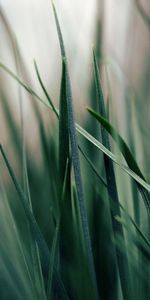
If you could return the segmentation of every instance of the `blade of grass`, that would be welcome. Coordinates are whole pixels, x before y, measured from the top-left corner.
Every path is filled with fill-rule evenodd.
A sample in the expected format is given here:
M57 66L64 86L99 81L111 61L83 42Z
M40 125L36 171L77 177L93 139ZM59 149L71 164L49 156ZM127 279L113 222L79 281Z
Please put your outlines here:
M123 211L127 217L129 219L136 230L138 232L139 236L142 240L147 246L149 249L150 251L150 242L145 235L140 229L138 226L130 216L125 210L122 205L121 207ZM127 224L118 216L115 217L117 221L121 223L125 226L127 227Z
M31 244L31 252L33 264L33 269L35 281L36 288L38 289L39 285L39 280L42 288L42 295L43 299L46 299L46 295L45 290L43 276L42 272L42 268L40 259L38 246L36 240L35 241L32 231L31 234L31 239L32 237ZM26 153L25 144L23 144L23 169L25 194L27 195L28 205L29 209L33 215L33 211L31 197L30 192L28 175L27 166ZM23 140L24 142L24 138L23 136ZM37 277L38 275L39 273L39 277ZM33 239L33 244L32 242ZM29 225L30 227L30 224Z
M40 97L38 95L33 89L29 87L25 84L22 82L23 81L16 76L18 75L16 75L7 67L2 63L0 61L0 67L5 71L20 84L28 93L35 97L41 102L45 105L51 108L52 110L52 108L46 100L46 102Z
M59 154L59 160L58 158L59 165L60 187L60 201L65 200L64 203L60 203L60 212L61 216L60 225L59 251L60 259L59 269L61 273L62 277L67 289L68 289L69 274L68 269L66 265L66 260L71 267L72 259L72 252L69 246L72 242L72 237L74 234L72 225L73 223L72 214L71 191L71 172L70 149L69 127L68 120L67 102L66 89L66 65L64 60L62 60L62 72L60 92L59 109L59 150L58 148ZM62 194L64 188L64 178L65 180L65 189L63 197ZM67 167L67 173L65 172Z
M48 247L41 231L35 219L28 206L28 203L27 198L24 194L16 178L12 168L9 162L2 146L1 144L0 147L0 151L4 160L8 170L11 178L17 191L19 196L22 201L22 203L26 216L29 221L30 227L31 227L31 231L36 240L37 243L40 251L41 257L42 266L45 274L47 274L50 261L50 255ZM55 268L55 281L57 282L57 286L61 296L65 300L69 299L67 295L66 291L60 278Z
M78 146L79 149L82 154L92 169L93 171L97 176L106 188L107 186L107 184L103 177L101 176L96 168L90 159L86 154L85 151L82 150L80 146Z
M43 258L43 264L47 269L47 264L49 260L49 251L45 241L40 230L36 221L30 210L29 210L27 197L24 194L18 182L7 158L3 148L1 144L0 146L0 150L3 158L8 169L10 175L20 198L22 199L22 204L24 208L26 215L28 219L33 233L36 237L38 245L41 246L38 248L42 248L42 252L44 253Z
M76 124L76 128L78 132L79 133L96 147L104 153L109 157L110 157L112 161L116 164L124 171L130 176L131 176L131 178L135 180L135 182L139 183L143 188L149 192L150 192L150 185L142 179L134 172L129 168L123 164L119 162L116 156L110 151L105 147L104 147L102 143L101 143L96 139L82 127L80 125Z
M73 108L72 101L72 95L70 81L66 59L65 49L62 35L54 3L52 2L53 11L54 13L57 30L59 41L61 51L62 59L64 59L66 64L66 70L65 74L66 86L67 107L68 113L68 122L70 139L71 145L72 163L73 163L75 179L77 191L81 217L84 236L85 241L87 250L87 253L89 265L89 269L93 284L96 299L98 299L97 285L95 271L93 255L88 223L88 220L87 213L84 201L84 197L82 183L80 166L78 148L76 133L74 118Z
M101 114L96 112L92 109L88 107L87 106L87 110L91 113L90 114L94 116L107 131L113 138L117 143L119 148L127 163L130 169L133 171L140 177L145 181L146 181L135 160L130 150L127 145L122 138L114 128Z
M106 176L108 193L113 200L117 204L113 207L115 207L115 212L111 212L112 223L114 234L116 237L119 233L120 234L124 243L124 248L125 250L123 256L121 251L117 248L114 249L116 253L117 263L118 267L123 298L127 300L130 299L130 283L129 272L128 259L126 253L126 248L124 234L122 225L116 222L114 215L121 215L118 195L115 176L113 164L111 160L105 154L104 157L104 163ZM99 80L100 75L96 58L94 51L93 50L93 55L94 69L95 77L96 91L98 106L98 111L100 111L103 116L106 117L105 107L103 93L100 81ZM107 132L104 127L100 127L101 132L102 144L109 150L111 150L108 133Z
M53 104L53 103L44 85L42 80L37 66L36 61L34 61L34 64L37 76L38 79L44 93L52 109L57 117L59 117L58 112Z
M66 168L66 164L68 160L70 155L69 152L69 136L68 119L67 106L66 87L66 81L65 77L66 71L66 65L63 59L62 64L62 74L61 87L60 96L59 113L60 111L59 118L59 168L61 180L63 183ZM69 180L67 187L68 185L69 191L70 189L70 182ZM70 173L69 171L68 175Z
M50 299L51 299L52 290L53 280L53 275L55 262L56 252L60 231L61 213L62 206L65 199L65 197L67 189L67 183L68 173L70 172L69 161L70 160L67 160L65 173L64 178L64 180L62 190L60 206L60 212L56 225L54 237L52 245L50 263L49 275L48 277L47 294L47 298Z
M107 131L110 134L117 144L129 167L132 171L136 173L140 178L146 182L145 178L137 164L129 148L125 142L122 138L114 128L107 120L90 108L87 108L91 115L93 115ZM144 191L142 187L138 185L138 187L141 193L146 207L149 215L150 215L150 198L149 194L145 191Z
M60 101L60 113L58 113L58 111L53 104L41 78L36 62L34 62L37 77L45 95L55 114L59 120L59 169L61 185L63 184L65 174L66 164L69 159L70 154L69 153L69 140L68 119L67 109L66 94L66 89L65 70L66 66L64 60L62 60L62 78L61 82ZM65 200L67 206L65 209L70 212L71 206L71 195L70 174L70 161L68 164L69 171L67 173L67 185L66 198L67 196L66 202ZM61 237L63 240L63 235L66 240L66 235L68 238L68 232L67 234L68 229L63 226L63 228L61 232ZM66 223L70 225L70 220L68 219L68 215L66 215ZM51 289L52 288L49 288L49 294ZM63 233L64 229L65 230L65 234ZM60 193L62 192L60 188Z
M120 202L119 201L119 205L121 209L128 219L129 221L130 219L130 221L135 228L138 233L145 243L150 247L150 242L145 235L141 230L139 227L130 215L129 215ZM85 152L84 153L81 149L81 153L85 156L87 157L86 158L87 161L89 161L89 165L90 165L94 172L97 176L102 183L102 178L101 178L97 169L90 161L88 157L88 156L86 156ZM107 185L105 181L103 183L106 188L107 188ZM114 200L112 199L111 199L112 201Z
M133 219L127 212L124 208L122 204L119 201L119 205L120 207L123 212L133 225L138 233L139 233L140 236L146 244L150 247L150 242ZM91 168L98 178L104 185L107 189L107 184L104 180L104 179L102 180L101 176L100 176L98 171L96 167L93 164L85 153L81 148L79 145L79 148L84 157L85 157ZM113 199L110 200L114 201Z

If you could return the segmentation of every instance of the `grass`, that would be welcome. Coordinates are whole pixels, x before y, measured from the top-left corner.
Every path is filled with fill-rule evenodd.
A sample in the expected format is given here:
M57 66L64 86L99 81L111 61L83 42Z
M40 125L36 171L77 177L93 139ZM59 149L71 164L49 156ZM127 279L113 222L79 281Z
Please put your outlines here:
M19 174L9 156L11 152L11 144L9 149L0 144L1 163L0 180L0 189L2 213L0 224L1 233L0 250L0 262L1 266L0 285L1 299L73 299L78 300L87 299L92 300L96 299L127 300L132 299L147 300L150 293L149 273L150 269L149 210L150 206L150 186L146 177L141 170L130 147L110 121L111 110L107 115L98 65L96 56L93 52L93 62L96 102L94 108L88 108L87 121L91 118L96 137L87 130L75 122L71 81L62 33L54 3L53 8L62 59L62 71L60 87L59 110L54 104L45 86L36 62L34 64L37 79L44 95L41 97L19 77L19 66L23 71L25 67L11 29L7 26L14 53L18 74L15 74L1 62L0 68L18 83L19 88L18 92L20 101L21 125L21 137L11 112L8 101L3 90L1 92L1 98L4 103L3 109L18 160L18 167L21 171ZM21 96L21 88L26 90L27 94L31 99L38 126L40 141L38 150L43 159L39 167L29 152L24 129L25 121ZM47 133L40 109L44 103L45 110L56 116L56 122L52 136ZM132 192L130 206L127 207L129 192L126 183L122 185L117 174L118 170L123 178L128 178ZM114 145L117 145L122 156L113 153ZM8 21L3 17L6 25Z

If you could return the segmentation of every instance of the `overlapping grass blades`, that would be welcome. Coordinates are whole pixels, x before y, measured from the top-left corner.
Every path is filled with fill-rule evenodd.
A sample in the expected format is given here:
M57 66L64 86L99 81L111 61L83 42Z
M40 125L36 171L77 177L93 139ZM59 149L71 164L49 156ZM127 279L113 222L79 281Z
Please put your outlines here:
M41 263L43 271L44 276L47 278L48 271L50 260L50 253L48 247L41 231L36 221L34 216L29 208L27 196L23 193L22 189L18 182L16 177L10 164L8 160L2 145L0 145L0 151L2 155L9 172L10 175L19 196L25 212L25 214L29 222L29 225L32 233L38 245L40 253L41 259ZM66 291L57 272L55 271L55 278L57 285L59 291L62 298L67 300L68 298Z
M140 178L146 182L146 180L135 160L129 148L123 139L109 122L103 117L92 109L88 108L88 110L100 123L107 131L112 137L116 142L130 169L137 174ZM150 196L148 192L142 189L144 188L138 185L138 187L143 197L145 205L147 209L149 216L150 214Z
M115 163L125 172L138 183L148 191L150 192L150 185L147 183L142 179L134 172L129 168L121 163L120 162L114 154L105 147L103 145L81 126L79 124L75 123L77 132L79 133L86 139L101 151L104 153ZM47 101L42 98L30 87L23 83L21 79L20 79L7 67L2 63L0 63L0 67L4 70L13 78L28 92L32 95L34 95L35 98L47 107L53 111L52 107ZM55 106L56 113L57 111L57 116L59 116L59 111Z
M76 124L76 128L78 132L79 133L84 137L98 149L104 153L116 164L126 173L138 183L146 190L149 192L150 192L150 185L147 183L142 179L134 172L129 168L125 165L120 162L114 154L105 147L104 147L102 143L101 143L96 139L82 127L80 125Z

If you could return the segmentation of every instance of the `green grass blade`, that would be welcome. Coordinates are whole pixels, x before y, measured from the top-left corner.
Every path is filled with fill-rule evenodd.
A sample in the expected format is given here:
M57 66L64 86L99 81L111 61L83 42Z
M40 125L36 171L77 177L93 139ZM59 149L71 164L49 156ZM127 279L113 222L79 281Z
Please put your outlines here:
M130 237L134 243L134 245L136 245L141 252L142 256L143 254L147 260L148 262L150 258L150 244L146 237L145 236L140 230L139 228L137 229L139 234L138 237L136 236L132 233L131 234L131 230L127 223L121 218L117 216L115 218L118 222L119 223L123 225L126 230L127 230L129 235L130 235Z
M52 109L52 108L49 103L46 102L48 101L45 101L40 97L38 95L35 91L24 83L23 83L21 79L20 80L16 74L15 74L7 67L2 63L0 61L0 68L1 68L6 72L21 85L26 91L37 99L45 105Z
M114 201L116 203L115 208L115 212L111 211L112 223L114 234L116 237L119 233L120 234L124 243L124 248L126 248L123 229L122 225L116 222L114 215L121 215L118 195L116 182L113 163L112 162L105 154L104 156L104 162L107 184L107 186L108 192L110 196ZM115 249L117 261L120 278L121 285L123 296L123 298L127 300L129 299L130 291L129 268L128 265L128 259L126 254L126 250L125 249L123 256L121 251L117 248ZM105 106L104 99L101 84L99 78L100 76L98 66L95 55L94 50L93 52L94 69L95 77L96 91L98 106L98 110L105 118L106 116ZM108 133L107 132L104 127L100 127L101 131L102 144L109 150L111 150Z
M22 201L22 203L25 213L30 225L31 231L33 234L38 245L41 257L41 262L43 269L43 271L47 277L47 274L50 261L50 255L48 247L41 231L35 219L28 206L28 202L26 196L23 192L18 182L11 166L9 162L2 146L1 144L0 146L0 151L4 160L8 170L11 178L17 191L19 196ZM58 289L64 300L65 300L69 299L67 295L66 291L56 270L55 268L55 280L57 284Z
M128 220L130 220L130 221L134 227L141 238L146 245L150 248L150 240L148 240L148 239L145 235L141 230L137 224L136 223L126 211L122 205L120 203L120 206L125 215L127 216ZM120 219L118 220L122 220L118 217L116 217Z
M50 263L49 273L48 280L47 291L47 295L48 299L51 299L53 282L53 277L55 261L56 256L56 252L58 244L58 240L60 233L60 228L62 211L62 207L65 200L67 188L68 186L68 181L67 179L70 172L69 160L67 160L66 164L65 175L64 173L64 178L61 195L60 208L60 212L58 218L58 219L56 222L56 226L53 240L51 252Z
M73 109L72 100L72 95L70 81L66 59L65 49L62 35L57 15L56 10L54 5L53 3L53 8L55 19L57 30L59 40L61 51L62 59L65 59L66 67L65 77L66 83L66 95L67 99L68 119L69 133L70 137L71 147L72 160L74 171L76 185L80 210L81 217L84 237L86 245L88 259L89 265L89 269L91 276L95 293L96 299L98 299L97 285L95 271L91 242L88 223L88 218L86 209L84 201L84 197L82 183L80 166L78 148L75 125Z
M59 227L60 223L59 222L56 226L54 237L52 245L51 254L50 263L51 261L50 266L48 279L47 292L47 299L51 299L52 293L53 280L53 276L55 261L56 251L58 239L59 231Z
M53 104L53 103L44 85L42 80L37 66L36 61L34 61L34 64L37 76L38 79L44 93L52 109L58 118L58 113L54 105Z
M129 148L122 138L114 128L103 116L96 112L92 109L91 108L87 108L87 109L90 113L92 115L96 118L99 122L107 131L117 143L118 146L128 165L131 170L133 171L140 177L144 180L146 181L135 160Z
M78 146L79 149L82 154L90 166L93 171L97 176L105 187L107 187L107 184L105 180L99 173L97 169L92 162L90 158L86 155L85 150L84 152L80 146Z
M132 224L140 236L147 245L149 248L150 246L150 242L133 219L127 212L124 208L122 204L119 201L119 205L121 209L128 219ZM88 156L87 157L85 153L79 146L80 151L86 159L89 164L99 180L103 183L106 188L107 188L107 184L104 180L99 174L98 170L97 169L89 159ZM117 216L117 220L122 218L118 217ZM113 206L113 208L115 204L114 202ZM113 199L110 200L114 201Z
M116 142L118 146L128 165L131 170L137 174L140 178L146 182L145 178L137 164L129 148L125 142L122 138L110 123L104 118L99 114L90 108L88 108L88 110L100 123L107 131L112 137ZM140 191L144 200L144 202L149 214L150 214L150 198L149 194L145 191L138 185Z
M150 247L150 242L133 219L127 212L124 208L122 204L119 201L119 205L121 209L128 219L133 225L140 236L147 245L148 246ZM107 188L107 184L104 180L99 174L98 170L97 169L93 164L85 153L81 148L79 145L79 147L80 151L86 159L93 171L96 175L99 180L103 183L106 188ZM110 200L114 201L113 199ZM114 202L113 207L115 204ZM116 217L119 218L121 217Z
M61 180L63 183L66 167L66 165L70 155L69 154L69 136L68 117L67 104L66 85L66 65L63 59L62 64L62 72L61 89L60 93L59 114L59 168ZM68 187L70 190L70 182L68 182Z
M42 248L43 256L43 264L47 269L47 265L49 262L49 252L48 248L36 221L30 210L28 206L28 202L27 198L24 194L17 180L10 164L3 149L2 145L0 145L0 150L5 162L13 182L18 193L18 194L22 200L22 204L24 208L25 212L30 224L31 228L31 230L36 238L39 248Z
M133 179L135 180L135 182L139 183L143 188L149 192L150 192L150 185L142 179L134 172L129 168L123 164L119 162L119 161L115 155L105 147L96 139L91 135L83 128L80 125L76 124L76 128L78 132L79 133L96 147L104 153L116 164L126 173Z

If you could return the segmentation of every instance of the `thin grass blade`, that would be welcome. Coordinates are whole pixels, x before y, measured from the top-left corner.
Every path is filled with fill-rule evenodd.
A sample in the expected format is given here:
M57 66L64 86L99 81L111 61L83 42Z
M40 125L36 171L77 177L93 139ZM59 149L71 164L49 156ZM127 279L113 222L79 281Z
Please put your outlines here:
M53 3L52 3L55 19L57 30L60 46L61 51L62 59L65 59L66 67L65 78L66 76L66 95L67 99L68 119L69 131L71 146L72 161L73 165L76 185L80 210L81 217L84 237L86 245L88 261L89 263L89 269L93 284L96 299L98 299L97 285L95 271L93 255L88 223L87 211L86 210L84 199L82 183L80 165L78 149L78 145L77 141L75 125L73 109L71 87L67 64L64 44L62 35L57 15L55 7Z
M146 180L140 169L133 156L129 148L123 139L118 133L115 129L106 119L96 112L90 108L87 108L91 115L93 115L99 122L107 131L110 134L117 144L129 167L132 171L136 173L140 178L146 182ZM138 185L139 191L141 192L144 202L150 216L150 194L145 191L144 191L142 187Z
M128 261L126 253L126 249L123 256L121 251L120 253L118 248L115 249L116 254L117 262L120 278L121 285L123 296L124 299L128 300L130 296L130 285L129 272ZM114 201L116 203L115 208L115 215L121 215L119 204L118 194L117 189L115 176L113 164L111 160L105 155L104 156L104 161L108 192L110 196ZM94 68L95 78L96 90L98 106L98 111L106 118L106 114L103 94L101 84L99 80L99 70L94 51L93 52L93 56ZM126 248L123 229L122 225L117 223L114 217L114 215L112 211L111 210L112 223L114 234L116 237L119 233L120 234L124 243L124 248ZM111 150L108 133L107 132L104 127L100 127L101 131L102 144L109 150Z

